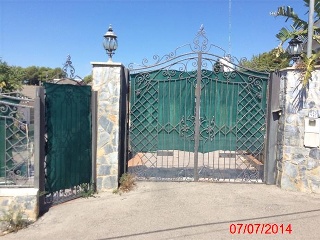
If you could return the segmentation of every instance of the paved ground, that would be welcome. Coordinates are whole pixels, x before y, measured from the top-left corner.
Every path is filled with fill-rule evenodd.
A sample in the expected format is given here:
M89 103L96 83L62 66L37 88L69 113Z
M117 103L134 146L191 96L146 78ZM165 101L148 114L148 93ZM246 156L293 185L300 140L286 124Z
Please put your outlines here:
M35 223L27 228L18 232L1 237L1 239L22 239L26 240L49 239L140 239L150 239L154 240L167 239L206 239L320 239L320 196L316 195L283 191L275 186L269 186L261 184L191 183L139 182L136 190L127 194L117 195L110 193L101 193L95 198L79 199L53 207ZM255 224L272 223L286 226L291 223L292 233L265 234L266 228L261 235L261 227L258 234L230 234L229 228L232 223Z

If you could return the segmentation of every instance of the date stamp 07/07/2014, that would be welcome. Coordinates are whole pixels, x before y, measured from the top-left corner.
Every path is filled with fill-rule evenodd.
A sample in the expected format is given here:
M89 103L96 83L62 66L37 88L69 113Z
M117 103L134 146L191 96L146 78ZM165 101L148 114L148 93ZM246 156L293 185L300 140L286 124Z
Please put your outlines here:
M292 225L290 224L283 224L263 223L252 223L246 224L238 223L234 223L229 225L229 232L232 234L265 234L269 235L282 234L292 234Z

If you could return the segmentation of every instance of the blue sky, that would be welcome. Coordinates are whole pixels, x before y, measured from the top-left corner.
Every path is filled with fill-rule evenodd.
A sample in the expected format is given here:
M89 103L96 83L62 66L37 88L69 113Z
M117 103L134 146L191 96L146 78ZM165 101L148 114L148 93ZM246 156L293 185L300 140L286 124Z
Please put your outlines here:
M282 26L289 26L289 22L285 24L285 19L272 17L269 13L276 10L278 6L290 5L302 17L307 11L302 0L283 1L279 0L231 0L231 21L229 21L229 0L117 0L23 0L0 0L0 57L9 64L24 67L31 66L62 67L69 53L77 74L82 77L91 73L91 62L109 60L102 46L103 36L111 23L118 38L119 46L113 58L115 62L120 62L127 66L130 62L139 63L145 58L152 60L153 55L165 55L181 45L192 42L201 25L203 23L209 42L229 51L229 35L231 40L231 54L238 58L245 57L250 59L253 55L268 51L277 46L278 42L275 35ZM303 18L308 19L307 14ZM229 27L231 22L231 32Z

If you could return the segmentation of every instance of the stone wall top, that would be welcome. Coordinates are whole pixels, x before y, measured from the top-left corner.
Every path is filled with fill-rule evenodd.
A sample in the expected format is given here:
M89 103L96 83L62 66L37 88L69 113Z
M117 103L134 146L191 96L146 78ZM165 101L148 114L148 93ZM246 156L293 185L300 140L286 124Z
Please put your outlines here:
M280 68L280 72L287 71L295 71L296 69L296 67L294 66L292 66L290 67L285 68L281 69ZM320 65L315 65L314 68L315 66L315 70L320 70Z
M22 196L37 195L39 190L40 189L34 188L0 188L0 196L14 196L12 197L18 196Z
M124 67L125 66L121 63L108 61L109 62L91 62L91 65L94 67L118 67L116 66L120 67Z

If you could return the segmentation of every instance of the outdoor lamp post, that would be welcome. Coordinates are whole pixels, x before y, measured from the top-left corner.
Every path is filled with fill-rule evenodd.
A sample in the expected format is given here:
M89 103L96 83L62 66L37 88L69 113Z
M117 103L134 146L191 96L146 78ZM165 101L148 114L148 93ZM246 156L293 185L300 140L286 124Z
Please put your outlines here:
M303 48L302 41L298 40L297 36L296 36L288 43L289 45L287 50L288 54L292 57L293 62L297 62L300 58L300 54L301 54Z
M113 31L111 24L110 23L108 30L104 36L104 40L103 44L104 48L106 51L109 57L109 60L107 61L112 61L112 56L117 48L118 47L117 36Z

